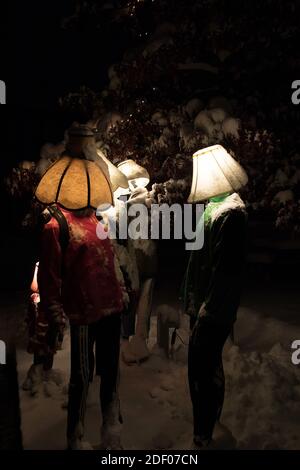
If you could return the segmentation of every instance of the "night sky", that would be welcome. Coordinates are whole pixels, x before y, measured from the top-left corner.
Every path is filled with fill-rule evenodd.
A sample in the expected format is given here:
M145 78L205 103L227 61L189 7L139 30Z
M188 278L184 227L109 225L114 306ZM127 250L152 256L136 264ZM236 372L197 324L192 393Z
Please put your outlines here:
M73 120L82 116L66 115L58 109L58 99L69 91L76 91L81 85L100 90L107 82L107 67L112 63L119 60L127 42L126 38L118 28L110 26L108 21L101 29L91 30L83 20L81 24L72 29L65 30L61 27L63 20L74 12L74 1L62 1L55 0L50 2L19 2L14 7L10 3L8 34L4 34L6 47L4 49L7 55L7 63L3 69L1 79L5 79L7 87L7 102L10 108L4 111L10 119L9 132L10 139L9 158L6 163L9 168L13 162L24 160L34 160L38 158L41 145L48 141L60 141L63 137L63 133Z

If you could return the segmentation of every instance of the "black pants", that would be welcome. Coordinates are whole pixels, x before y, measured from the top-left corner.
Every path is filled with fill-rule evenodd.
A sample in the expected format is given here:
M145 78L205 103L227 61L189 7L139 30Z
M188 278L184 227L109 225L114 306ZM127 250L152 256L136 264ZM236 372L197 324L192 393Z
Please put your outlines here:
M202 439L211 439L216 421L220 418L224 400L225 382L222 359L222 353L224 344L231 330L231 326L220 326L212 325L208 320L203 318L198 320L193 329L189 345L188 366L188 371L190 392L193 408L194 430L194 435L198 436Z
M42 364L43 366L44 371L47 371L52 369L54 360L54 355L50 353L45 355L41 355L36 353L34 353L34 357L33 362L34 365L38 365Z
M116 397L119 371L120 333L120 328L121 322L119 314L106 317L95 323L89 325L79 326L71 325L71 373L69 389L67 437L72 438L76 437L81 438L83 434L86 405L89 383L92 379L94 367L94 344L96 348L96 373L101 376L100 399L103 420Z
M124 314L122 316L121 330L122 336L124 339L128 339L129 337L134 335L135 331L136 312L136 308L130 308L130 310Z

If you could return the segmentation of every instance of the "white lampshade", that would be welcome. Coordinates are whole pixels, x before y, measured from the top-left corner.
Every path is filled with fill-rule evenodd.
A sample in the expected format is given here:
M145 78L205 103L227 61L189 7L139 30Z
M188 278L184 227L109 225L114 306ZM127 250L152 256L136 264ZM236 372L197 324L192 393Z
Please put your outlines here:
M126 196L130 195L130 190L128 185L128 188L125 188L119 187L114 191L114 195L116 199L120 198L122 196Z
M191 191L188 200L190 203L201 201L229 192L234 192L238 190L247 183L248 179L246 172L236 160L220 145L215 145L197 151L193 156L193 175Z
M129 184L130 189L133 190L137 188L142 188L146 187L150 180L149 172L144 168L136 163L135 161L131 160L127 160L122 162L118 165L118 169L127 177Z
M109 179L112 187L112 191L115 192L119 188L121 188L128 191L128 180L126 176L112 163L110 161L98 148L97 153L98 158L96 162Z

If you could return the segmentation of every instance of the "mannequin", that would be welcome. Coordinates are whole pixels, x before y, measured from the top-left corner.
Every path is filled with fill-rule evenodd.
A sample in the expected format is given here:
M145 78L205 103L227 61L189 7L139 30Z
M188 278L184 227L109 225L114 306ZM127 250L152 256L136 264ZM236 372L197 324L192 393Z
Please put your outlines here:
M130 341L129 338L123 338L122 357L125 363L129 364L146 360L150 355L147 345L152 307L152 301L156 270L157 272L157 257L155 241L138 239L139 240L128 240L128 245L133 247L139 276L139 282L140 288L135 310L136 320L135 331ZM126 203L127 207L133 204L143 204L147 205L148 193L146 187L150 179L148 172L142 167L132 160L128 160L119 164L118 169L127 176L129 185L130 196Z
M234 159L220 146L214 146L195 154L192 191L189 200L198 201L208 200L204 214L204 244L202 249L191 253L183 285L183 295L186 313L190 314L191 334L189 349L188 368L190 393L193 406L194 428L194 446L199 447L211 446L215 425L220 417L224 400L225 382L222 361L222 352L225 341L230 334L236 318L242 284L242 274L245 260L246 222L247 218L245 206L241 198L235 191L248 181L244 171Z
M99 392L99 403L102 415L101 431L101 448L106 449L121 449L121 421L118 391L119 377L119 358L121 315L128 305L128 294L111 239L104 235L105 227L99 226L95 213L96 208L102 205L111 206L113 202L110 168L105 162L102 166L96 163L98 159L93 132L86 126L78 126L69 130L69 138L66 151L44 174L36 190L36 197L40 202L56 207L50 213L50 218L44 225L41 233L39 267L37 279L40 297L40 308L47 318L51 337L58 337L65 314L69 318L71 345L71 371L68 395L67 440L69 450L91 449L90 445L84 441L84 431L86 402L90 379L93 374L95 363L97 374L102 377ZM63 237L65 227L68 238Z

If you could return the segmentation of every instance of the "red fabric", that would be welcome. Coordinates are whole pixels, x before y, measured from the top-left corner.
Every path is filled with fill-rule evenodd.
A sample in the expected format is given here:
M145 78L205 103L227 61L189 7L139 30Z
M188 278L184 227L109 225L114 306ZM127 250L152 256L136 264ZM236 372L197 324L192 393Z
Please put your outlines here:
M63 256L63 261L59 237L59 225L53 217L45 226L42 234L40 260L38 276L38 282L41 301L40 307L45 313L50 322L60 322L63 317L63 311L67 315L71 323L81 325L92 323L107 315L123 311L124 306L122 281L118 280L115 268L115 255L110 239L100 240L95 232L98 222L94 214L88 217L78 217L73 213L60 208L68 221L70 236L69 244Z

